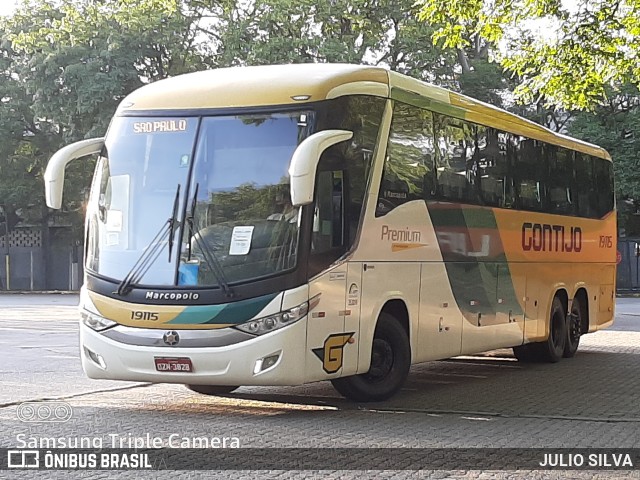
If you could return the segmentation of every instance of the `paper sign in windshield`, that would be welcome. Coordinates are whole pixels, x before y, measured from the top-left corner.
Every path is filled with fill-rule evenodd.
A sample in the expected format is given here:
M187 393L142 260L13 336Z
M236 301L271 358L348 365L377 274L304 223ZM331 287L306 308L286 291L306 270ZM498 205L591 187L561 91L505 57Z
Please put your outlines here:
M249 254L254 226L237 226L233 228L230 246L229 255L244 255Z
M122 211L116 210L107 210L107 231L112 232L121 232L123 224L123 216Z

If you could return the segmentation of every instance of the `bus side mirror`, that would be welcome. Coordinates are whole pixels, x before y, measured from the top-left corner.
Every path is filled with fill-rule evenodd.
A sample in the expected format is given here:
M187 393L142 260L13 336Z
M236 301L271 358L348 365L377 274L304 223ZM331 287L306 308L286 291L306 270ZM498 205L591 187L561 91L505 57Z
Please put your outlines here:
M67 164L73 160L81 157L99 153L102 149L104 145L104 138L94 138L80 141L64 147L57 151L51 158L48 163L44 174L46 203L50 208L57 209L61 209L63 190L65 169Z
M322 153L330 146L349 139L353 137L353 132L345 130L325 130L314 134L303 140L293 153L291 162L289 167L291 198L292 205L296 207L310 204L313 200L317 167Z

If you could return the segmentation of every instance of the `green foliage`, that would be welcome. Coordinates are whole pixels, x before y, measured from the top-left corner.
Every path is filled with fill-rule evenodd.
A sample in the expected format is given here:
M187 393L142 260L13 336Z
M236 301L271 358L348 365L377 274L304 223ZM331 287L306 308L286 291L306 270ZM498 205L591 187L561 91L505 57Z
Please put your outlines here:
M582 109L603 102L594 116L579 117L574 124L575 134L609 149L614 157L620 192L633 197L638 190L636 143L623 148L632 137L618 137L616 132L637 129L637 110L601 118L609 103L622 97L606 85L637 84L640 78L638 0L625 0L614 5L608 0L597 4L584 0L570 12L556 0L493 1L490 5L480 0L424 1L417 7L413 0L332 0L328 2L277 0L23 0L14 16L0 19L0 201L14 220L46 224L48 212L44 205L42 176L47 160L60 146L84 138L104 135L109 121L122 97L145 83L190 71L236 65L305 62L345 62L389 65L392 69L457 90L489 103L501 105L504 91L516 86L521 100L532 104L540 122L557 116L543 106L555 103ZM68 166L64 210L79 235L82 230L83 203L93 164L80 161ZM543 42L522 25L525 19L549 18L549 38ZM245 191L257 203L246 205L248 216L258 205L255 192ZM501 42L509 53L502 55L493 47ZM501 63L490 63L492 52ZM562 124L569 117L560 115ZM501 67L508 68L510 79Z
M122 98L145 82L204 67L203 58L190 48L196 34L191 24L198 19L182 13L180 0L23 0L15 14L8 18L0 18L0 134L3 140L0 144L0 203L11 212L18 212L24 222L46 224L48 215L44 202L42 175L49 157L63 145L80 139L104 135L111 117ZM74 162L67 169L63 210L80 237L82 230L83 203L93 167L92 162Z
M601 2L590 0L563 3L556 0L496 0L490 3L479 0L456 0L449 2L421 0L420 18L428 24L438 26L432 39L445 48L462 48L469 45L469 37L477 35L494 45L502 45L502 49L495 52L501 64L521 80L515 91L523 103L531 103L541 96L549 103L561 105L568 109L590 109L607 98L607 87L627 83L640 84L640 58L637 54L640 48L640 3L636 0L605 0Z
M335 62L375 64L383 62L395 70L430 80L452 78L453 57L430 44L431 28L416 19L417 11L412 0L333 0L329 2L318 2L314 0L267 0L253 2L237 1L209 2L206 15L213 27L199 26L200 31L210 39L215 61L218 66L287 63Z
M640 93L636 87L627 86L617 95L609 95L610 99L607 103L596 108L594 112L579 113L569 127L570 134L589 142L597 144L608 150L614 160L614 167L619 215L619 226L625 229L628 235L640 236L640 223L639 219L640 207Z
M0 189L0 203L13 212L20 210L23 220L33 223L48 222L42 189L42 176L48 157L63 145L84 138L104 135L113 112L124 96L145 83L169 76L214 66L321 61L363 63L385 62L395 69L420 77L454 85L453 57L428 43L432 30L416 18L417 11L412 1L367 0L322 2L281 0L252 2L225 0L22 0L13 16L0 19L0 90L3 96L0 105L0 173L3 179ZM67 170L63 211L67 212L78 233L82 231L83 204L93 163L74 162Z
M503 100L500 92L508 91L508 84L501 67L495 63L491 63L484 59L477 59L470 62L471 70L462 73L459 77L459 83L460 89L464 94L493 105L499 106L503 106Z

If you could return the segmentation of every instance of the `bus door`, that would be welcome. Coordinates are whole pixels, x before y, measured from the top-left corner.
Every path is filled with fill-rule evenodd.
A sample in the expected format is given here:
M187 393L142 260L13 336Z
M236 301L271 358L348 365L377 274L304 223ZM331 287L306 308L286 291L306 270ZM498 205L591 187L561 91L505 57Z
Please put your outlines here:
M336 377L340 375L345 361L344 351L354 347L350 343L355 332L354 328L346 329L345 318L351 316L346 306L348 266L346 262L337 261L346 253L347 237L345 229L345 203L344 172L340 170L319 169L315 192L311 250L309 258L310 298L317 297L319 302L310 313L307 331L307 344L306 381L310 381ZM349 357L355 363L357 355Z

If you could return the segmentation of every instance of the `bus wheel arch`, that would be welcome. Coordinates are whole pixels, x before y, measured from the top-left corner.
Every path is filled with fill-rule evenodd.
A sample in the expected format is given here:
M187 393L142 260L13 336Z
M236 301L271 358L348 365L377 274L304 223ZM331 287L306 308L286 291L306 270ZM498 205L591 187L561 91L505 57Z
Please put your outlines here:
M378 317L372 342L370 366L368 372L361 374L339 378L331 380L334 387L340 394L352 400L360 402L383 401L394 395L403 385L408 374L411 363L411 354L408 311L403 301L399 300L391 300L383 307Z
M394 299L386 302L382 309L381 308L381 313L386 313L390 315L402 326L406 333L408 339L411 340L410 328L409 323L409 316L408 309L404 301L399 299ZM380 315L378 318L378 323L380 320ZM376 327L377 329L377 322Z
M585 288L579 288L576 292L571 303L571 307L568 311L567 318L567 339L563 355L566 359L574 356L578 348L581 336L589 331L588 295Z

